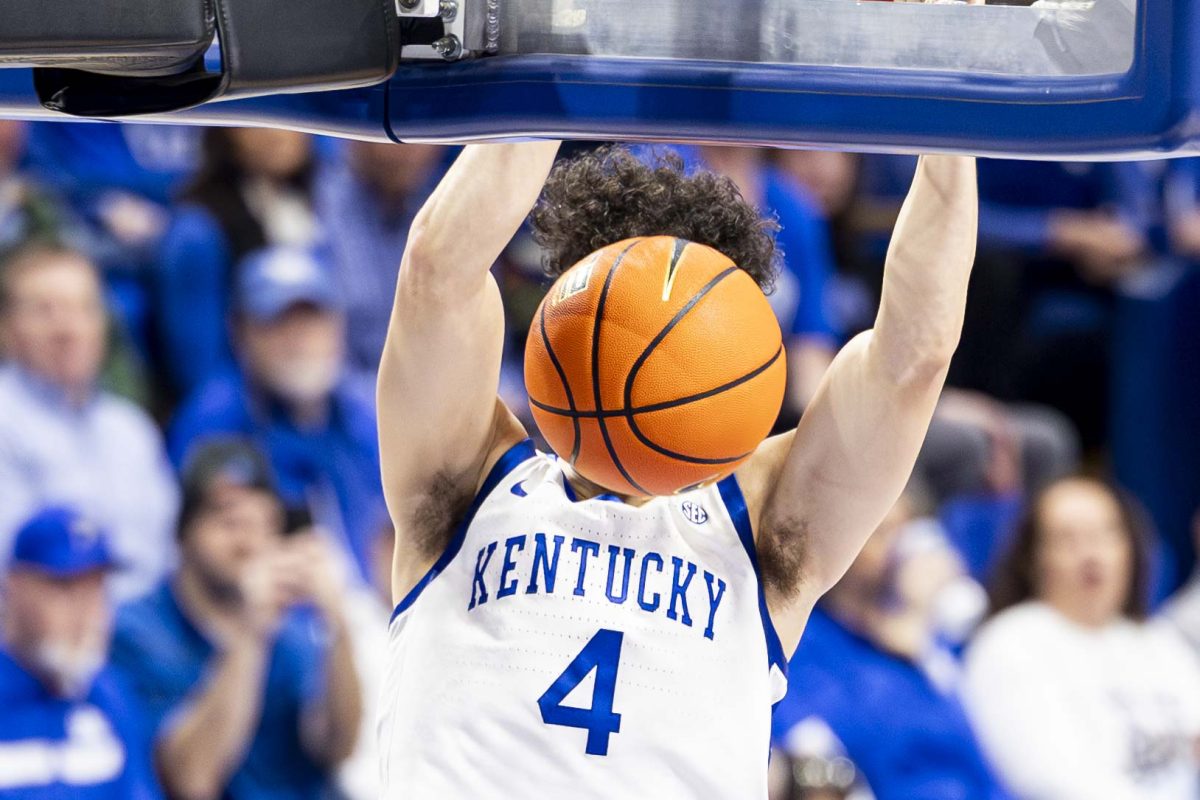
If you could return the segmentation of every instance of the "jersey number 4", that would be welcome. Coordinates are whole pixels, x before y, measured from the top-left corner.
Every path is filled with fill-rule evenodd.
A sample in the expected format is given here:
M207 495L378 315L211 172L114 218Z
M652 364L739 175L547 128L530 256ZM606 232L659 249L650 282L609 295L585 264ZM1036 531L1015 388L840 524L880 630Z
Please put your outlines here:
M623 637L623 632L606 629L600 629L537 701L544 724L587 729L586 754L607 756L610 735L619 732L621 715L612 711L617 671ZM586 678L594 668L596 672L591 708L578 708L561 704L567 695Z

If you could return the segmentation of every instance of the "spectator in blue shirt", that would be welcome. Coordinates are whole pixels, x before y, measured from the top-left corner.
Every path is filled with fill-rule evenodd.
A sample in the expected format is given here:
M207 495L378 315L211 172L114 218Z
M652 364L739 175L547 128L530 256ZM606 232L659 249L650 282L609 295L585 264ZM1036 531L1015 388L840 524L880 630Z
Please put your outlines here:
M0 588L0 783L0 800L156 800L160 795L152 767L145 714L120 676L105 664L113 615L105 594L104 575L115 565L104 532L92 521L65 507L46 507L24 523L18 533Z
M155 754L166 792L175 797L238 800L316 800L329 794L334 769L352 751L360 722L362 700L343 609L345 563L327 541L308 530L285 535L285 515L262 454L246 441L226 439L199 449L183 474L184 502L178 530L182 555L180 570L153 593L119 611L111 659L129 674L135 692L148 705L155 736Z
M309 250L271 248L251 254L239 268L233 326L237 337L238 366L209 379L182 405L170 430L169 445L174 463L183 464L189 449L210 436L235 433L253 438L267 454L290 512L312 520L340 541L366 576L369 569L371 543L385 522L371 386L360 385L344 373L345 319L328 266Z
M178 499L177 488L158 428L140 408L100 388L98 381L105 356L107 316L96 267L79 253L52 245L30 244L0 263L0 335L8 361L0 369L0 565L7 556L8 544L20 520L47 503L69 503L98 521L111 533L111 545L122 566L112 577L111 587L118 599L128 599L152 588L173 564L175 553L172 532Z
M1136 163L1103 164L999 161L983 160L979 166L980 197L980 257L971 288L977 300L969 307L959 367L950 379L962 385L962 373L969 373L974 386L1002 397L1051 405L1069 416L1079 429L1085 448L1096 448L1107 440L1110 376L1109 369L1114 300L1121 283L1142 270L1152 256L1151 235L1159 208L1153 177ZM997 337L996 331L1008 329L1011 334Z
M227 321L237 265L246 254L268 245L310 246L323 237L312 203L318 165L310 136L285 130L212 128L204 132L202 165L195 180L184 192L163 241L157 281L155 307L163 368L174 392L181 398L232 360Z
M802 186L783 171L767 163L764 151L755 148L703 146L696 153L705 166L732 179L744 196L767 213L775 215L780 227L777 238L782 255L781 270L769 299L775 311L788 344L789 390L785 414L792 424L811 399L840 342L840 336L829 316L829 283L834 271L827 227L818 205Z
M956 692L957 663L942 643L963 637L986 607L982 589L964 577L958 558L915 520L916 494L910 490L882 523L845 576L814 611L789 669L789 691L777 708L773 719L774 739L784 749L799 749L795 739L816 720L831 730L879 800L1008 800L1009 796L986 761Z
M75 243L101 267L115 312L144 361L149 355L149 270L154 264L170 215L169 208L174 191L188 178L198 162L200 130L183 126L54 122L32 123L26 164L32 177L62 198L70 213Z
M448 148L433 145L351 142L346 147L343 155L315 187L315 206L327 236L333 271L344 305L347 323L347 365L351 372L375 380L393 304L394 287L400 260L414 216L440 179Z

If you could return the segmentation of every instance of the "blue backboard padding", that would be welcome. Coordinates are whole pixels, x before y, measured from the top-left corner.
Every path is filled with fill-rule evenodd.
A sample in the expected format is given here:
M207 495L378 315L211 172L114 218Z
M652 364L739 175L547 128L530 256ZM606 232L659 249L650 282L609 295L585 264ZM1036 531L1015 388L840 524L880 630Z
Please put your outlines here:
M347 91L277 96L216 103L172 116L205 124L276 124L339 135L372 138L465 140L505 136L561 136L598 139L688 139L888 151L948 151L1045 158L1120 158L1192 152L1199 141L1196 80L1200 59L1194 1L1142 0L1137 20L1137 42L1132 69L1124 75L1042 78L945 72L540 55L507 56L455 63L403 65L387 86ZM0 114L41 117L27 69L0 70Z

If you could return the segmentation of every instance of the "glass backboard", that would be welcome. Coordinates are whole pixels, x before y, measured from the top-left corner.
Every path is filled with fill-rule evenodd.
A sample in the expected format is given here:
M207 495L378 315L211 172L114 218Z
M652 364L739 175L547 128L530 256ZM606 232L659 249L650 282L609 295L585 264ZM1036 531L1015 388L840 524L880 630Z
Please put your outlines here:
M501 5L501 53L576 54L633 58L694 59L817 66L990 73L1007 76L1086 76L1122 73L1130 69L1137 39L1136 0L1038 0L1029 5L952 2L881 2L877 0L638 0L506 0Z

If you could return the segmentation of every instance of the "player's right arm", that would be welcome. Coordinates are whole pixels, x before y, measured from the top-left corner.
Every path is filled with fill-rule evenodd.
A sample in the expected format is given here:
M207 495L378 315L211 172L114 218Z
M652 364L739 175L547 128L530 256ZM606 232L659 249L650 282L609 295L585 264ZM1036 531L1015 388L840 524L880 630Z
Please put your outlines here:
M489 270L535 204L557 153L558 142L475 145L466 147L415 218L400 265L393 310L379 372L377 393L383 489L397 533L393 569L393 596L402 598L439 556L451 528L498 454L525 436L520 424L497 398L503 343L503 311L498 288Z

